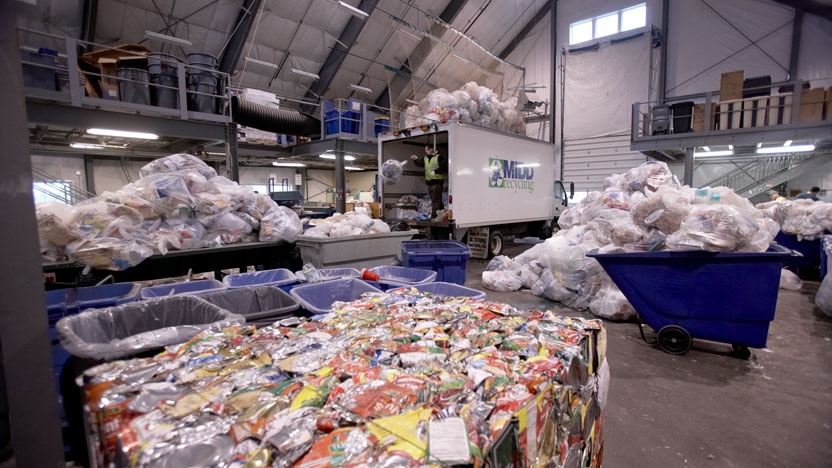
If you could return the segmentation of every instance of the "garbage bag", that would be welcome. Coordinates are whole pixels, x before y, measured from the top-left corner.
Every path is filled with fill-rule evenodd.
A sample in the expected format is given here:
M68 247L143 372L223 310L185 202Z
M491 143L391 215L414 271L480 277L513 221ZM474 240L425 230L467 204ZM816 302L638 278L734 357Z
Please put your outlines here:
M250 215L259 221L264 216L272 209L279 205L267 195L263 194L253 194L253 196L245 198L240 208L241 211Z
M603 285L589 304L589 310L595 315L606 319L620 321L634 320L638 317L637 313L621 291L610 281Z
M399 182L403 174L403 167L406 163L406 161L402 162L390 159L388 159L381 164L380 173L385 183L390 184L394 184Z
M506 270L501 271L484 271L482 275L483 286L488 289L501 292L512 291L516 291L522 287L522 280L514 271Z
M500 255L491 259L487 265L485 271L512 270L518 269L519 265L510 258L504 255Z
M666 163L658 161L649 161L629 170L624 176L624 182L629 189L633 191L640 191L644 189L654 192L662 186L673 182L673 176Z
M80 239L72 242L65 247L69 259L93 268L121 271L131 266L135 266L147 258L153 255L153 251L145 245L134 240L128 240L113 238L101 238L97 239Z
M553 301L560 302L568 301L575 297L577 293L568 289L555 278L551 271L547 269L543 273L538 281L532 285L531 291L534 295L547 298Z
M245 324L245 318L241 315L234 314L194 296L182 295L132 303L104 309L90 309L79 314L63 318L56 325L57 334L62 346L74 356L93 359L110 360L124 357L174 344L184 343L204 330L219 330L226 327Z
M832 316L832 276L828 272L822 281L815 298L816 305L828 316Z
M141 228L143 218L139 212L127 206L90 199L75 205L67 224L77 238L114 237L129 239L133 237L133 231Z
M654 228L668 235L677 231L690 210L690 203L678 191L671 188L663 189L652 196L646 198L634 206L631 212L632 219L638 225L644 228Z
M174 154L153 161L144 166L140 170L140 176L145 177L154 174L183 171L184 170L192 170L197 172L207 179L210 179L217 176L217 172L203 161L196 157L188 154Z
M678 231L667 238L667 245L673 250L701 250L719 252L734 251L750 241L759 228L756 222L733 206L727 205L693 205L690 214L685 220Z
M781 289L794 290L796 291L802 289L803 283L801 279L796 274L791 271L787 269L782 269L780 278L779 287Z
M37 220L39 233L40 237L45 240L56 246L61 247L76 239L76 235L71 231L66 221L72 217L73 213L73 206L57 203L48 202L39 204L36 207Z
M268 212L260 221L259 241L279 241L294 242L299 235L303 233L303 225L296 213L289 208L282 206L277 206Z

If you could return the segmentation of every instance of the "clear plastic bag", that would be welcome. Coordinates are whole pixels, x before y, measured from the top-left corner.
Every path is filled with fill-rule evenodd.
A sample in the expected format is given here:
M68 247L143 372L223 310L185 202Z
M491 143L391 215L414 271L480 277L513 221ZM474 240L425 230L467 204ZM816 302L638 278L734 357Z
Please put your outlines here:
M260 221L259 241L279 241L294 242L299 235L303 233L303 226L297 214L289 208L281 206L277 207L269 211Z
M197 172L207 179L210 179L217 176L217 172L203 161L196 157L188 154L175 154L152 161L140 169L141 178L154 174L174 172L185 170L191 170Z
M398 161L391 159L389 159L383 162L379 172L385 183L390 184L398 183L401 179L404 170L403 168L407 161Z
M595 315L609 320L622 321L634 320L638 317L637 313L621 291L610 281L605 283L595 295L589 305L589 310Z
M515 270L520 266L510 258L504 255L500 255L491 259L487 265L485 271L513 270Z
M654 192L662 186L673 182L673 176L666 163L658 161L648 161L637 167L631 169L623 176L627 187L633 191L640 191L644 189Z
M250 215L259 221L264 216L272 209L279 205L267 195L263 194L253 194L253 196L244 199L240 208L241 211Z
M67 245L66 250L68 257L72 260L92 268L116 271L121 271L129 267L137 265L145 259L153 255L152 249L134 240L127 240L112 238L101 238L99 239L80 239Z
M670 187L663 187L652 196L645 198L633 207L631 214L633 221L639 226L646 228L654 228L668 235L677 231L690 210L689 201L678 191Z
M482 275L483 288L484 287L491 290L503 292L511 291L515 291L521 288L523 284L522 280L515 271L504 270L502 271L484 271Z
M792 290L797 291L802 289L803 283L801 279L794 273L787 269L782 269L780 278L779 287L781 289Z
M75 234L71 231L66 221L72 218L73 214L73 207L65 204L48 202L39 204L36 207L38 229L40 237L45 240L56 246L61 247L66 245L77 238Z
M828 316L832 316L832 275L827 273L822 281L815 298L816 305Z
M109 237L108 236L132 239L132 231L141 228L143 218L139 212L127 206L111 203L101 202L94 199L75 205L71 216L67 222L67 226L77 238Z
M733 206L729 205L694 205L689 215L685 220L678 231L667 238L667 245L673 250L701 250L719 252L734 251L748 243L759 230L756 222Z

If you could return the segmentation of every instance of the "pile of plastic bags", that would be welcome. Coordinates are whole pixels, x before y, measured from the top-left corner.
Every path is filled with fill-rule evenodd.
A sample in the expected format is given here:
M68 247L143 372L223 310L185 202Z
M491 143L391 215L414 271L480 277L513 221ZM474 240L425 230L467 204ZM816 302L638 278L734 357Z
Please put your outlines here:
M352 211L345 214L338 214L322 220L316 221L314 227L307 230L302 234L306 237L314 237L318 238L331 237L341 237L374 234L389 233L390 229L389 225L382 221L361 213Z
M55 203L45 203L37 206L37 216L42 249L49 258L57 259L64 255L69 259L98 269L121 270L137 264L155 253L164 254L171 250L184 250L253 241L282 241L293 242L303 229L301 221L291 209L279 206L266 195L254 193L251 189L216 174L215 170L196 157L185 154L174 154L151 162L140 170L140 179L115 192L107 192L71 206Z
M601 253L666 250L689 251L693 250L712 251L765 252L780 229L779 225L727 187L697 189L680 185L665 163L652 161L606 179L603 191L591 193L575 207L568 209L559 219L560 231L551 238L514 258L498 257L492 260L482 276L484 287L504 292L528 287L535 294L579 310L589 309L594 315L615 320L636 319L636 312L596 261L584 254L596 249Z
M498 96L490 89L472 81L465 84L461 89L451 92L443 88L435 89L431 91L416 105L409 106L405 111L406 115L405 127L410 127L455 121L496 129L500 131L521 134L525 134L525 123L521 114L518 109L518 99L514 97L509 98L505 101L500 101Z
M260 329L239 326L203 332L182 345L170 346L154 357L106 363L84 372L86 406L90 411L92 451L98 466L156 467L161 466L296 467L357 467L498 466L601 467L603 449L603 425L610 375L606 355L606 334L600 321L556 316L552 312L523 311L506 304L425 294L412 289L367 295L350 303L334 303L332 313L309 320L291 317Z
M810 199L776 202L769 202L755 205L768 217L779 224L783 233L796 235L798 241L807 240L815 240L826 231L832 231L832 204L820 201L814 201Z

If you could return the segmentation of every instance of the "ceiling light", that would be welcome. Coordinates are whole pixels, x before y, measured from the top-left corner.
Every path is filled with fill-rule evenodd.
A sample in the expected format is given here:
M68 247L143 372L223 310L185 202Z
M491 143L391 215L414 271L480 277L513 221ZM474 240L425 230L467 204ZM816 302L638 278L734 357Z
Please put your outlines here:
M730 156L734 154L733 150L724 150L720 151L714 151L698 152L694 152L694 157L709 157L726 156Z
M178 38L162 34L152 31L145 31L145 38L151 39L155 39L177 45L192 46L192 42L188 40Z
M367 13L357 8L350 5L343 1L339 1L338 4L342 7L348 10L352 15L362 19L365 19L369 17Z
M359 171L363 170L362 168L355 166L345 166L345 170L355 171Z
M711 151L710 147L706 146L704 146L702 147L705 152L709 152Z
M302 163L292 162L278 162L276 161L272 163L273 166L282 167L306 167L306 165Z
M320 78L318 74L313 73L293 68L289 69L294 73L299 75L308 77L316 79Z
M321 158L331 160L335 160L337 155L333 154L329 154L325 153L318 156ZM344 158L345 161L353 161L357 158L351 155L345 155Z
M788 147L789 145L790 147L793 142L793 140L787 140L785 141L783 146Z
M269 68L273 69L277 69L280 68L276 64L248 57L244 57L245 61L250 63L260 65Z
M155 140L159 138L157 134L138 132L117 130L96 128L86 129L88 134L104 136L120 137L127 138L144 139Z
M355 90L363 92L368 94L372 93L372 89L365 87L353 84L349 84L349 87Z
M76 149L103 149L103 146L99 145L91 144L77 143L73 143L69 146Z
M756 148L761 148L762 146L762 142L758 142L756 146Z
M813 151L816 147L813 145L795 145L793 146L771 147L758 148L755 153L759 154L788 153L797 152L804 152Z
M728 145L728 147L730 150L734 150L734 145Z

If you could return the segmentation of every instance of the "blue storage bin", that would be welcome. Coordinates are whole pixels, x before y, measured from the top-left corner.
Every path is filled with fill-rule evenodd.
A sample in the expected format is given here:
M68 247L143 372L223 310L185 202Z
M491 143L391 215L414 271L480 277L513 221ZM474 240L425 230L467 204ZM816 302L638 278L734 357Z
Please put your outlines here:
M389 131L390 128L389 119L388 117L378 117L374 119L374 134L377 138L380 133Z
M72 315L89 308L99 308L116 306L138 300L141 287L140 283L117 283L89 287L73 288L54 290L46 292L47 312L51 326L64 316Z
M466 281L467 263L470 257L470 250L468 246L458 241L450 240L434 240L430 241L401 241L402 263L405 267L431 270L437 273L436 281L453 283L461 285Z
M267 285L279 287L293 284L297 282L297 276L291 271L284 268L267 270L228 275L223 278L223 283L230 289L235 289L253 286L263 286Z
M298 301L279 287L272 286L257 286L233 289L203 294L200 298L230 312L244 316L247 324L259 326L267 326L279 320L286 318L306 315L299 311L300 305Z
M370 282L371 285L378 287L384 291L394 288L419 284L430 283L436 280L437 272L423 269L394 266L380 266L368 270L379 275L378 286L375 285L376 282Z
M775 244L765 253L659 252L647 252L612 254L587 253L599 262L638 313L641 319L658 332L658 341L663 350L673 354L684 354L690 347L691 338L698 338L747 347L761 348L766 346L769 324L774 318L782 264L792 254L789 250Z
M298 300L302 308L314 315L326 314L330 312L333 303L339 301L348 302L360 299L363 293L378 293L382 291L359 279L349 278L297 286L290 292L291 296Z
M811 276L814 269L819 267L820 261L820 254L821 244L820 239L799 241L796 235L779 232L773 241L787 248L800 253L803 257L797 256L792 256L785 260L784 265L798 269L799 276Z
M325 111L325 131L327 135L339 133L339 113L337 110ZM330 106L332 103L330 100L329 102Z
M227 286L218 280L211 279L185 282L149 287L142 289L140 295L142 299L150 299L170 296L183 295L196 295L221 290L227 289Z
M462 286L454 283L440 282L432 282L423 284L413 285L412 287L422 292L429 293L439 296L460 297L468 297L474 300L485 300L487 296L485 292Z

